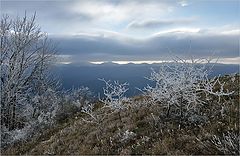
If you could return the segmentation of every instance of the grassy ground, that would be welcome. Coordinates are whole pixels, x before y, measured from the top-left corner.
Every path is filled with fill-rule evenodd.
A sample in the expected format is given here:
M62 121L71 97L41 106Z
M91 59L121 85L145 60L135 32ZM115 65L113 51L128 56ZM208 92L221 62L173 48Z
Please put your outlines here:
M93 121L88 115L78 112L71 117L58 124L54 127L46 130L41 135L37 136L26 142L21 142L1 151L2 155L15 154L13 155L26 154L35 155L52 154L56 154L60 155L67 154L75 154L79 155L88 154L162 154L172 154L176 155L185 154L207 154L211 155L216 154L235 154L230 151L222 150L212 143L214 135L223 140L223 134L231 133L239 135L239 76L235 76L235 80L228 76L221 77L221 81L226 82L226 89L235 92L230 97L224 97L219 103L217 98L210 101L207 105L203 107L199 116L192 116L196 117L196 121L190 123L189 118L183 118L172 115L168 117L164 114L164 110L156 105L151 105L143 107L131 107L123 111L110 113L110 109L101 109L101 103L96 104L95 111L97 118L96 122L86 122ZM143 103L146 98L140 96L134 97L135 103ZM235 150L239 150L239 143ZM224 105L224 111L222 109Z

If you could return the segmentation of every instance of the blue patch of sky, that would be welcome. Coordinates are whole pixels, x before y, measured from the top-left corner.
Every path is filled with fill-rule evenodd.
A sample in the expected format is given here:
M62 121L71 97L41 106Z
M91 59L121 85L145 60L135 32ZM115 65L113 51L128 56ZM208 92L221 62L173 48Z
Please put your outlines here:
M189 1L190 5L189 5L185 7L178 8L177 13L180 17L180 15L187 17L191 16L196 17L198 17L200 21L199 20L200 24L208 26L215 26L231 24L238 24L239 22L239 11L240 1L238 0L200 0L196 1Z

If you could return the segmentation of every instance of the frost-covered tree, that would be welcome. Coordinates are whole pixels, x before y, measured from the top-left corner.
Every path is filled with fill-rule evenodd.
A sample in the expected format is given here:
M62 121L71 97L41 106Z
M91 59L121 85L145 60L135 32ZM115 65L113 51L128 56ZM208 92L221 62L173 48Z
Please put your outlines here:
M115 112L117 113L119 118L121 121L122 123L121 116L121 111L127 108L127 107L130 102L129 98L126 97L125 94L128 90L128 83L119 83L119 81L115 81L111 82L110 80L106 81L105 79L99 79L99 80L104 82L105 83L105 87L103 89L103 93L104 95L101 99L99 96L99 101L102 102L103 106L100 109L110 108L110 114ZM104 119L106 117L109 115L109 111L108 113L102 113L98 114L94 111L95 105L97 103L89 102L83 105L81 109L81 112L88 115L91 118L87 120L83 118L83 121L91 123L95 123L99 125L97 126L100 126L100 124Z
M211 69L210 60L204 59L190 60L186 60L178 58L173 62L169 62L163 63L160 67L158 71L153 70L150 77L148 79L154 82L154 86L147 85L144 89L146 96L150 97L152 104L159 104L167 109L167 117L170 113L172 107L175 111L179 112L180 116L182 117L188 113L197 111L198 107L206 103L206 99L208 99L210 94L220 98L221 96L233 94L224 89L224 83L219 82L219 77L213 79L209 79L209 73ZM219 90L214 89L216 86L220 86ZM203 99L203 95L205 95L205 99Z
M98 79L105 83L105 87L103 89L104 99L100 99L100 101L104 103L105 107L109 107L113 110L116 111L121 110L127 107L126 103L127 104L129 100L125 95L125 94L128 90L128 83L122 83L122 84L117 81L114 81L112 84L111 81L107 81L103 79Z
M17 120L22 114L20 114L26 107L29 103L30 105L33 97L43 95L47 89L54 88L55 83L49 74L49 68L53 60L55 52L55 46L49 40L46 33L41 32L40 28L35 22L35 13L32 17L28 18L26 14L23 18L17 17L14 19L10 19L9 15L2 15L1 19L0 28L0 73L1 105L1 125L7 126L7 129L12 130L16 128ZM40 107L32 105L34 110Z

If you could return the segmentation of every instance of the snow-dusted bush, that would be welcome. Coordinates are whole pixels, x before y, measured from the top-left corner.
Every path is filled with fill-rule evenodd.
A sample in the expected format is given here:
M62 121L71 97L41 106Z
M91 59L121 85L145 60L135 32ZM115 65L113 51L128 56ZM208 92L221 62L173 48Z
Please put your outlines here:
M233 93L224 89L224 83L219 82L219 77L213 79L209 79L209 74L211 67L209 63L210 61L205 59L191 60L185 60L178 58L173 62L169 63L163 63L160 67L158 71L152 70L151 76L148 79L154 82L156 86L151 86L149 85L143 89L146 96L150 97L152 104L159 104L162 106L167 108L167 114L168 116L172 108L179 113L181 117L193 112L196 112L201 105L206 104L206 100L202 99L204 93L205 99L209 99L211 94L212 95L216 96L220 99L221 96L227 96ZM215 90L215 86L219 86L220 90Z
M103 102L105 107L110 107L112 110L117 111L121 110L126 108L129 101L129 98L126 97L125 94L128 90L128 83L122 83L122 84L117 81L114 81L112 84L111 81L107 81L103 79L98 79L105 83L105 88L103 88L103 93L105 97L99 101Z
M119 140L121 143L125 143L128 142L128 141L133 139L136 135L134 132L127 130L123 132L119 132L118 134Z
M60 97L57 95L56 91L53 90L49 88L41 95L40 96L38 95L33 98L31 102L33 106L33 110L34 109L32 113L33 113L32 116L36 118L38 118L37 119L39 123L50 124L54 123L54 119L56 115L59 110L59 105L61 101Z
M212 137L211 142L211 143L216 149L225 154L232 155L238 155L240 154L239 150L240 146L239 147L240 141L239 143L240 139L239 132L238 134L233 132L229 132L225 133L221 136L220 137L215 135Z
M82 107L81 112L86 114L92 118L89 120L85 120L87 119L82 118L85 122L94 123L100 124L99 123L99 115L97 115L94 111L94 109L95 103L89 103L87 104Z
M81 111L83 107L85 107L89 105L90 104L95 102L95 98L93 94L88 87L79 87L81 88L74 89L67 91L63 91L61 95L61 102L59 106L59 110L57 114L57 120L60 121L64 120L73 114L74 114Z
M2 127L1 125L1 144L0 149L4 148L14 143L21 141L25 141L35 133L36 135L36 132L33 126L31 125L33 124L28 124L24 126L25 127L21 129L17 129L10 131L3 125Z
M62 94L62 104L67 104L76 106L80 111L81 109L84 105L86 105L90 102L96 101L95 100L95 98L93 94L88 87L81 87L67 91L63 91Z
M78 108L82 108L82 107L87 105L92 102L94 102L95 98L94 100L94 96L93 94L88 87L81 87L77 89L75 89L72 91L71 96L74 106L75 104Z
M58 113L59 109L59 104L61 100L55 91L49 88L41 95L34 95L30 101L24 101L21 106L23 108L16 107L17 108L16 112L18 113L18 117L15 122L15 127L17 128L13 130L9 130L5 125L1 125L1 148L3 148L13 143L21 141L27 140L33 136L38 134L45 128L54 125L55 121L56 114Z

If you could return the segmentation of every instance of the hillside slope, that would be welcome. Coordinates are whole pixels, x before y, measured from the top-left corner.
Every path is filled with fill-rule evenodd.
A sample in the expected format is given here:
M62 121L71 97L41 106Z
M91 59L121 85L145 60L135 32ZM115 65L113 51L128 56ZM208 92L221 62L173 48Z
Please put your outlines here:
M124 111L116 112L112 112L107 108L102 108L102 104L99 102L95 104L94 111L96 119L94 121L89 115L78 112L71 117L59 123L50 129L48 129L29 141L13 145L7 149L3 150L1 154L26 154L35 155L56 154L60 155L67 154L79 154L77 155L87 154L174 154L178 155L183 154L239 154L239 74L233 77L225 76L219 80L226 82L226 89L234 92L231 96L225 97L219 102L217 98L213 100L201 108L201 113L195 115L182 117L175 115L166 116L164 109L157 105L146 105L148 98L143 96L133 97L132 101L141 106L137 107L130 107Z

